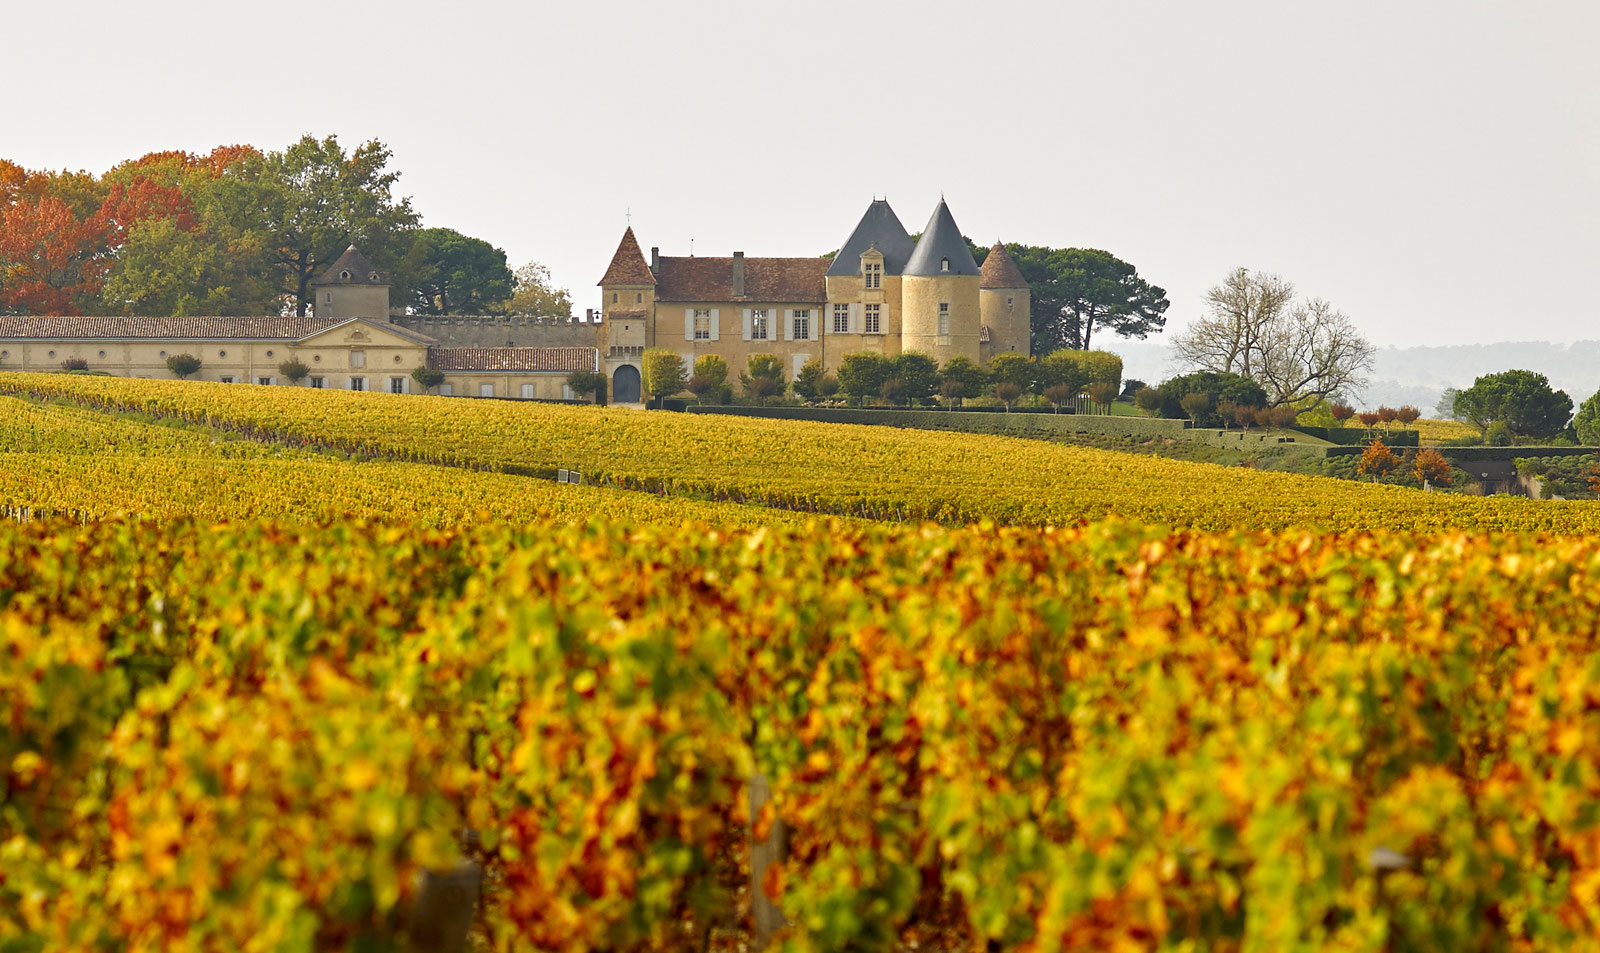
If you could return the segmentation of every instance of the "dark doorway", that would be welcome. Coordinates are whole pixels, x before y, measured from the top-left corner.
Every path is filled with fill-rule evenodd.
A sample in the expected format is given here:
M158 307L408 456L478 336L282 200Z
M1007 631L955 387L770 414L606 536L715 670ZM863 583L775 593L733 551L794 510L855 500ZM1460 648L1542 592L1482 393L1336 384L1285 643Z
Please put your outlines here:
M616 403L639 403L641 395L641 381L639 369L630 365L623 365L615 371L613 377L612 400Z

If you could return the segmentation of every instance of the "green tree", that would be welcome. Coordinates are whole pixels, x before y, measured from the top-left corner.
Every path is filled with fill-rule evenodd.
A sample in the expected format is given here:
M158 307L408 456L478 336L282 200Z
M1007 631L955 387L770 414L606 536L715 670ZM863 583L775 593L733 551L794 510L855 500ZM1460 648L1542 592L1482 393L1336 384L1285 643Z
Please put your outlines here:
M796 395L806 401L814 401L822 397L822 383L826 375L821 360L817 358L812 358L804 363L797 374L793 385Z
M941 393L952 400L963 400L981 397L990 384L990 375L987 368L962 355L956 355L949 359L939 373Z
M746 370L740 373L740 382L746 396L762 405L769 399L783 394L787 385L781 359L771 354L753 354L747 360Z
M683 361L679 355L670 350L662 348L646 349L642 356L642 384L644 392L657 399L659 408L664 398L684 391L688 376Z
M1036 361L1024 355L1013 353L1004 353L995 356L989 363L988 368L991 379L996 383L1013 384L1019 389L1019 394L1034 391L1039 385L1039 367Z
M1573 424L1580 444L1586 446L1600 446L1600 390L1580 404L1574 419Z
M434 227L419 229L411 233L408 252L395 267L391 282L398 292L397 298L407 304L415 313L430 315L459 314L486 314L498 312L512 296L514 276L507 265L505 252L487 242L448 228Z
M729 369L726 360L718 355L710 354L700 356L694 361L693 376L704 379L714 387L724 385L728 379Z
M566 384L575 394L597 402L603 402L607 382L607 378L603 373L593 370L584 369L570 372L566 380Z
M902 389L901 399L912 402L933 396L939 383L939 365L931 356L915 351L904 351L891 360L890 378L899 381Z
M508 314L568 318L572 315L572 303L569 291L556 286L547 267L536 262L530 262L515 270L513 281L513 293L506 307Z
M1065 399L1078 395L1089 382L1088 374L1078 356L1081 352L1063 349L1057 351L1037 361L1037 375L1044 391L1052 391L1063 397L1062 401L1052 400L1056 404L1064 403Z
M1193 393L1203 394L1209 402L1196 420L1199 426L1219 426L1222 422L1211 410L1218 404L1228 402L1238 406L1264 408L1268 402L1266 393L1259 383L1242 375L1204 371L1172 378L1155 388L1156 396L1146 399L1146 403L1156 403L1159 416L1174 419L1192 418L1182 402L1185 397Z
M376 264L392 263L406 232L416 227L417 219L408 198L395 198L393 192L400 173L386 169L392 154L388 147L374 139L347 153L334 136L318 139L308 134L281 152L271 152L261 161L260 172L246 199L259 203L249 217L265 236L268 256L282 291L288 296L297 315L304 316L312 302L311 282L351 244L358 244Z
M186 379L200 370L202 366L201 358L188 354L177 354L167 358L166 365L170 372L180 379Z
M442 371L424 366L420 366L412 370L410 375L415 383L422 387L425 393L432 392L444 382L446 374Z
M1545 375L1526 370L1511 370L1478 377L1472 386L1460 392L1453 403L1457 417L1469 421L1486 433L1494 423L1503 423L1512 434L1521 437L1547 438L1555 436L1565 428L1572 414L1572 401L1564 391L1554 390Z
M880 395L884 382L889 378L892 369L890 363L883 355L871 352L861 352L844 355L837 373L840 389L848 398L860 404L868 397Z
M292 358L281 363L278 368L281 377L293 385L297 385L309 375L309 367L297 358Z
M1031 289L1032 349L1038 355L1064 348L1088 350L1097 331L1104 329L1125 337L1141 338L1163 329L1169 303L1164 290L1142 279L1134 266L1103 250L1012 245L1006 246Z

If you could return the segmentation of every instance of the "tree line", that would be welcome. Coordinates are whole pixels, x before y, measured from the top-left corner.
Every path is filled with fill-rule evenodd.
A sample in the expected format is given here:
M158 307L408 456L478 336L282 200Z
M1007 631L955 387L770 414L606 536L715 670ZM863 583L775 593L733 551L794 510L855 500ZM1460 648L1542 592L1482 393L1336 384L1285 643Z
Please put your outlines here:
M221 146L204 155L175 151L158 152L121 163L102 174L27 169L0 158L0 314L125 314L146 316L304 314L312 307L312 281L352 243L389 276L393 304L416 313L512 313L566 317L572 312L569 293L554 286L547 270L534 262L512 272L504 251L487 242L444 227L424 227L409 198L397 194L398 172L390 168L391 150L375 139L347 151L335 137L305 136L281 150L264 151L249 145Z

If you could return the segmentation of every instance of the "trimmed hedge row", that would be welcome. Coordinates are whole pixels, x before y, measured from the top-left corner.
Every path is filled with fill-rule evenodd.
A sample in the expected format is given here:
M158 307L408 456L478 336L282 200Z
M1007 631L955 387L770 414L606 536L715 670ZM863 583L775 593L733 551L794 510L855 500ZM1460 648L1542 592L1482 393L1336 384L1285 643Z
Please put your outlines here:
M1419 447L1419 432L1415 430L1374 430L1370 433L1364 428L1330 428L1307 426L1297 426L1292 428L1310 436L1343 446L1357 446L1364 447L1375 437L1391 447Z
M1185 420L1092 415L1023 413L1002 414L955 411L833 408L695 406L687 408L689 412L837 423L891 426L910 429L939 430L980 433L1017 433L1042 436L1083 433L1182 438L1186 436Z

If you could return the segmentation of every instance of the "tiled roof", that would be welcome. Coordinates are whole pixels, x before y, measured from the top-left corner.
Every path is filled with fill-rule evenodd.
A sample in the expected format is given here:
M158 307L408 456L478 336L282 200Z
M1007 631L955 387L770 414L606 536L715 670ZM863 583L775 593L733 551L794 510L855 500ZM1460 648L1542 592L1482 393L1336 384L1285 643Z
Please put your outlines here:
M658 301L705 302L749 301L783 303L822 303L826 301L825 275L831 261L823 258L745 258L745 295L736 299L733 293L733 257L662 257L659 261Z
M628 226L607 270L598 284L603 286L608 285L655 285L656 279L644 257L631 226Z
M997 241L986 257L980 269L980 288L989 289L1024 289L1029 287L1025 279L1003 244Z
M330 285L378 285L385 284L387 280L353 244L312 284L317 286Z
M67 339L90 338L121 339L165 338L170 339L276 339L295 340L339 324L342 319L288 316L261 316L239 317L212 316L167 317L103 316L46 316L0 316L0 338Z
M455 347L434 346L429 348L429 365L435 369L445 371L530 371L569 372L577 370L593 370L596 360L596 349L590 347Z

